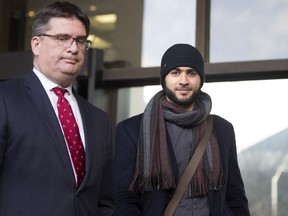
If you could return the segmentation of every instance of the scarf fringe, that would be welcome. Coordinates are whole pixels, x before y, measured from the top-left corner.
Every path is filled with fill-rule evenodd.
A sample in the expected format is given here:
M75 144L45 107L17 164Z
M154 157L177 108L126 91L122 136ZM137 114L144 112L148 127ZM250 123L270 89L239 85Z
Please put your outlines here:
M143 193L144 191L163 190L167 190L175 188L176 186L175 180L173 175L169 174L161 174L158 176L154 176L140 177L140 176L130 185L129 190L130 191L138 192Z
M207 177L203 178L196 178L192 183L192 189L191 194L188 195L191 197L203 196L207 194L208 194L209 188L208 190L209 186L209 178Z

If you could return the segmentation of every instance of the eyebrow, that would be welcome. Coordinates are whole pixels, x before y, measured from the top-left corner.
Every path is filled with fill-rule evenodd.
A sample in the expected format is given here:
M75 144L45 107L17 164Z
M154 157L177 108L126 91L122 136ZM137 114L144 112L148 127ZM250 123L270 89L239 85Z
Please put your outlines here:
M57 34L53 34L56 36L68 36L73 37L69 34L65 33L59 33ZM89 36L85 35L80 35L72 38L85 38L85 39Z
M172 70L183 71L189 72L192 71L197 71L193 68L190 68L182 70L178 67Z

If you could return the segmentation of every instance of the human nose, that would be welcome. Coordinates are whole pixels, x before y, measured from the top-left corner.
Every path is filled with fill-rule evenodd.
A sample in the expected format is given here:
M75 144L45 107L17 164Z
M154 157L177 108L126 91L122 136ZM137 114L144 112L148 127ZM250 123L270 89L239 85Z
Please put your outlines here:
M78 44L75 38L71 38L72 40L70 44L69 49L70 49L75 52L78 50Z
M180 76L180 81L179 79L180 84L183 84L181 85L186 84L184 85L188 84L189 80L188 81L188 77L186 73L181 73Z

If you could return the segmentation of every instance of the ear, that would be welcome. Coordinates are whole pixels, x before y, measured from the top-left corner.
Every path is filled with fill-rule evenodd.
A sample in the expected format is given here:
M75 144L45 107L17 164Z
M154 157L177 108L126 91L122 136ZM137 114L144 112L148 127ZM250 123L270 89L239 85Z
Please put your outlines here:
M33 36L31 40L31 48L34 55L37 56L39 53L39 51L41 47L41 39L37 36Z

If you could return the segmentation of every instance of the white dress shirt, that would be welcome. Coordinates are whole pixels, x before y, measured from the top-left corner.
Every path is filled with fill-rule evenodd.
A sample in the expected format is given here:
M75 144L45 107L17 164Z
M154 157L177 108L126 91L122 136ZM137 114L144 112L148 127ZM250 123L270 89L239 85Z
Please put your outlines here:
M60 126L62 130L61 124L59 119L58 117L58 113L57 104L58 96L54 93L53 88L58 87L60 87L59 86L50 80L43 74L40 72L35 68L33 68L33 71L39 79L43 86L51 102L53 108L58 119ZM78 125L81 138L84 148L85 150L85 138L84 133L83 124L79 108L76 100L72 92L72 85L67 86L69 87L64 88L69 92L64 95L70 104L71 107L77 123ZM71 163L72 164L71 156L66 142L67 151L68 151L70 157ZM65 138L64 134L63 129L62 132ZM76 174L74 169L75 178Z

